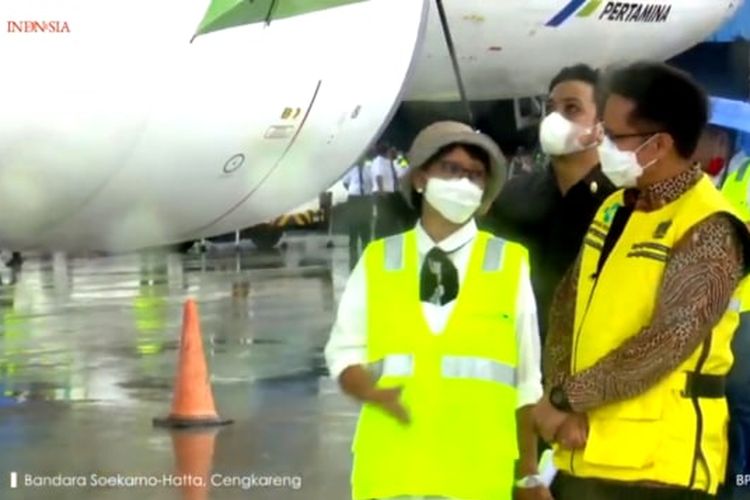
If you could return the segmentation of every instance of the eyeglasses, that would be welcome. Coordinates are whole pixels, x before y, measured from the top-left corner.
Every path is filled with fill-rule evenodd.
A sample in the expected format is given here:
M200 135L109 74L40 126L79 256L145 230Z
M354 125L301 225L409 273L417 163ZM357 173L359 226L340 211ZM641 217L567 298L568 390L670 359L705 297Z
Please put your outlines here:
M602 131L603 135L613 141L623 139L637 137L643 137L652 136L660 133L664 133L664 130L656 130L647 132L629 133L616 134L611 132L607 130L602 127Z
M451 178L466 178L470 181L476 184L481 184L485 182L487 178L487 173L484 169L478 170L469 169L455 162L447 160L442 160L438 162L438 166L442 174Z

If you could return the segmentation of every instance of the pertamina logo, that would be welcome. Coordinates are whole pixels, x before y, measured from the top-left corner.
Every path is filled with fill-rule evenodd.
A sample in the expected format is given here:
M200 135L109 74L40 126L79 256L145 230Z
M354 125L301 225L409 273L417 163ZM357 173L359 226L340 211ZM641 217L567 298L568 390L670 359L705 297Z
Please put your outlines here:
M23 21L7 21L7 33L70 33L70 29L67 21L59 21L55 20L51 21L32 21L27 20Z
M614 2L610 1L605 4L603 0L571 0L547 22L545 26L554 27L559 26L573 16L581 18L586 18L598 13L597 18L602 21L650 23L662 23L667 21L671 12L671 5L663 3L625 2ZM603 9L600 8L604 4Z
M599 17L600 20L605 19L609 21L628 22L657 23L667 22L671 9L671 5L665 4L644 4L638 3L608 2Z

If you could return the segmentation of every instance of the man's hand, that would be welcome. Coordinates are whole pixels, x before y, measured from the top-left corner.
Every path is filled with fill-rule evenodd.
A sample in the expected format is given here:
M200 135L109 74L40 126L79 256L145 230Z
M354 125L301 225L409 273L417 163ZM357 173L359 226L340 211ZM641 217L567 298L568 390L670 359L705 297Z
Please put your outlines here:
M378 406L395 418L403 424L410 424L410 417L408 412L401 402L400 398L403 388L401 387L394 388L378 389L373 389L368 395L366 399L369 402Z
M542 486L534 488L514 488L514 500L554 500L548 488Z
M535 407L532 412L536 428L538 433L546 442L550 443L554 442L555 437L562 425L570 414L558 410L550 403L548 395L545 395Z
M570 414L563 423L555 435L554 440L564 448L572 450L579 450L585 448L588 435L588 419L586 414Z

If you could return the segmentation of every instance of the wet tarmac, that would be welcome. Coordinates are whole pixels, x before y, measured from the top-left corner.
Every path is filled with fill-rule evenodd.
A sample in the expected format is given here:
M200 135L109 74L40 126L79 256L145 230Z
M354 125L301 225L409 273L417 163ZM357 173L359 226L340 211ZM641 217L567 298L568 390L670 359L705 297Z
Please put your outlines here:
M175 499L349 499L350 442L358 408L340 394L324 368L323 349L348 272L346 240L338 238L336 248L328 249L325 236L292 237L285 251L261 252L248 246L237 254L231 245L202 254L150 254L77 258L61 255L28 257L17 277L4 268L0 294L0 499ZM180 335L183 303L189 296L197 300L215 400L221 416L234 419L234 424L209 433L176 433L152 427L152 419L169 413Z

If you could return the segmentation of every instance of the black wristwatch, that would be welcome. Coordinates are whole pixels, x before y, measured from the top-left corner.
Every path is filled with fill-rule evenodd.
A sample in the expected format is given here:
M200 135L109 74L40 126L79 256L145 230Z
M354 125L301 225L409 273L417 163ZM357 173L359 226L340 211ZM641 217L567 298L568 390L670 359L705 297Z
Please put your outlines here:
M568 412L572 411L572 409L566 393L562 386L556 386L551 389L549 397L551 405L557 409L564 412Z

